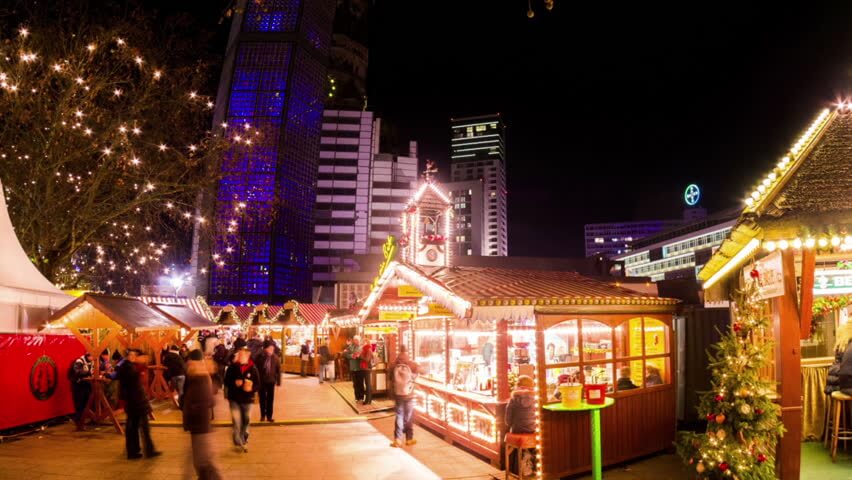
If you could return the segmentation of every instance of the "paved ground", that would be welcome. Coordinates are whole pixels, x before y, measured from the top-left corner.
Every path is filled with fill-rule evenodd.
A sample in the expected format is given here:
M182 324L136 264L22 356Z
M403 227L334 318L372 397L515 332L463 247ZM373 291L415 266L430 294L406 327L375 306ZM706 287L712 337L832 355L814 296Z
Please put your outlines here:
M214 442L220 467L226 478L335 479L417 480L422 479L488 480L503 477L501 472L475 457L416 426L417 445L403 449L389 448L394 417L382 414L350 423L260 425L252 427L248 454L236 452L231 446L229 428L214 428ZM123 438L107 426L81 433L74 432L71 425L66 424L0 444L0 479L151 479L162 480L195 478L191 464L189 436L177 427L167 425L179 419L178 413L163 403L157 413L161 425L152 429L156 447L165 452L163 456L152 460L127 461L124 457ZM334 422L344 419L351 422L356 413L328 384L318 385L315 379L286 376L276 402L276 419L284 422L324 420ZM693 478L675 455L661 455L605 470L604 478L608 480L679 480ZM852 480L852 454L841 453L834 464L820 443L803 444L802 479ZM229 418L223 401L216 409L217 421ZM259 415L255 405L254 418Z

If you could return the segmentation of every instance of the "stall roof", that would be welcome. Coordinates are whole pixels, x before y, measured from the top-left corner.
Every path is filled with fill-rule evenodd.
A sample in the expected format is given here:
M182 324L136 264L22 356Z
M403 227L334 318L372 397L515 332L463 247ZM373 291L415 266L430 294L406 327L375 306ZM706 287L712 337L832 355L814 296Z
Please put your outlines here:
M472 267L458 267L441 268L428 273L413 265L393 262L383 274L379 282L380 286L373 290L359 313L362 322L366 319L375 304L383 298L384 291L391 283L390 278L396 276L453 311L457 316L481 319L500 317L505 318L520 318L531 315L536 308L587 305L656 306L675 306L678 300L644 295L638 292L586 277L574 272Z
M198 330L208 328L214 328L218 325L200 315L187 305L172 304L154 303L148 304L174 322L179 324L185 328L191 330Z
M838 109L823 111L766 177L761 179L748 199L746 206L730 236L699 273L698 277L709 287L741 263L759 246L760 242L787 240L837 234L852 227L852 164L852 109L847 104Z
M154 296L140 296L139 298L144 302L148 304L154 303L161 304L175 304L184 305L190 308L199 315L212 320L215 316L212 311L212 309L206 306L203 301L195 298L181 298Z
M147 305L137 298L113 296L100 294L86 293L55 313L50 317L49 324L59 320L76 308L87 305L97 310L114 322L130 331L159 330L179 329L179 324L172 321L157 310Z

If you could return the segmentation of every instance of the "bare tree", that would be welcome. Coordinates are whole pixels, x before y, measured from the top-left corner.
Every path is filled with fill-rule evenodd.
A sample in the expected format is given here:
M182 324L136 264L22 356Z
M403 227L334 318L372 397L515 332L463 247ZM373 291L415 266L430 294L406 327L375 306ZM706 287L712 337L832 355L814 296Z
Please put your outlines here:
M169 46L146 30L144 22L126 21L104 28L90 27L70 29L58 23L30 31L25 24L0 43L0 173L18 238L44 276L66 287L81 285L128 291L173 259L176 238L184 239L193 224L210 221L194 214L198 194L216 184L219 160L225 148L232 148L233 138L211 129L213 101L198 91L208 79L203 63L171 65ZM243 146L250 144L247 134L236 142Z

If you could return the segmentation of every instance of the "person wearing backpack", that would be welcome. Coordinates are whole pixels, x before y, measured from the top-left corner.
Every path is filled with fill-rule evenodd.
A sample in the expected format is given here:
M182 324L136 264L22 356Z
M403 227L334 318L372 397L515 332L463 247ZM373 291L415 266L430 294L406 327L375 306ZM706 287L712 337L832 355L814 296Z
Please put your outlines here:
M394 434L394 439L390 446L396 448L403 446L403 434L405 437L405 445L412 445L416 444L413 433L414 409L415 398L414 393L414 381L419 371L419 365L409 358L406 345L400 345L398 356L390 366L393 395L395 399L395 412L396 416Z

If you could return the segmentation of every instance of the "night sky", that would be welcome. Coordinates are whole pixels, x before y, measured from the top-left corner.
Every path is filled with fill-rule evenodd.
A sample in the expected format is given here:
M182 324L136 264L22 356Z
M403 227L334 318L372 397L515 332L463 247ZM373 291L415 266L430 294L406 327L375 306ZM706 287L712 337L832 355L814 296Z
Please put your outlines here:
M777 1L761 5L707 3L702 10L687 10L688 2L674 8L649 2L572 2L557 0L553 11L547 12L541 2L534 2L536 17L527 19L525 1L463 1L445 2L379 1L370 13L370 72L368 84L370 108L398 127L403 137L420 141L421 156L449 165L449 117L500 111L508 123L509 246L511 255L550 256L582 256L584 223L681 217L683 188L692 181L702 186L703 204L711 213L740 203L755 180L772 166L820 111L847 93L852 73L852 4L846 1L815 7L810 4L787 5Z

